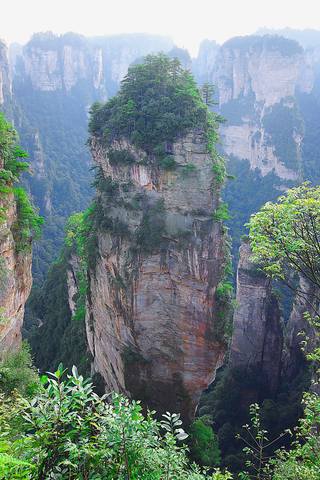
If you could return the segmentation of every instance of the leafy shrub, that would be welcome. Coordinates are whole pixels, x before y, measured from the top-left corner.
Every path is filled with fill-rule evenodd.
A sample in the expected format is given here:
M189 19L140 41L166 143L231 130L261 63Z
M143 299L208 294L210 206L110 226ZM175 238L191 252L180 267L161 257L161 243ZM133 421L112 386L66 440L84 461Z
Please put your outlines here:
M22 470L21 477L10 478L52 478L71 480L122 479L157 480L201 480L207 478L226 479L231 477L217 472L216 476L208 476L195 465L190 465L187 459L187 448L178 444L187 437L181 426L181 421L178 414L165 414L162 421L156 421L150 412L144 417L139 402L131 402L122 396L114 394L110 402L106 402L108 396L98 397L93 391L91 382L78 375L76 368L63 380L65 373L61 366L53 375L42 377L43 388L32 401L22 399L11 406L15 419L19 418L18 428L14 431L10 422L5 426L6 440L0 438L0 451L6 451L0 458L0 466L8 465L11 469L15 463L28 471L29 477ZM0 409L0 422L11 420L7 410ZM7 452L10 447L10 460Z
M210 424L210 417L202 417L196 419L192 424L190 430L190 449L192 457L199 464L213 467L219 465L221 461L220 451L217 438Z
M40 238L41 232L41 227L44 221L36 212L28 197L28 196L24 189L20 187L15 187L14 192L17 205L17 220L13 228L13 232L16 243L16 250L20 252L28 250L31 248L31 240Z
M223 161L221 161L214 163L212 166L212 170L215 176L215 180L218 185L224 184L222 183L224 182L226 175L226 169L225 165Z
M10 123L7 122L2 112L0 112L0 192L3 205L0 206L0 224L6 220L7 205L5 203L5 199L8 194L13 192L13 186L14 182L18 181L21 173L29 169L29 163L20 160L28 157L27 153L16 144L17 138L17 134Z
M39 380L35 370L32 365L32 360L29 347L27 343L23 343L21 348L16 352L8 353L0 363L0 392L5 393L7 396L15 390L19 391L23 395L30 396L34 394L38 388L39 384Z
M224 202L220 204L213 214L213 218L215 222L225 221L230 219L230 217L228 209L228 205Z

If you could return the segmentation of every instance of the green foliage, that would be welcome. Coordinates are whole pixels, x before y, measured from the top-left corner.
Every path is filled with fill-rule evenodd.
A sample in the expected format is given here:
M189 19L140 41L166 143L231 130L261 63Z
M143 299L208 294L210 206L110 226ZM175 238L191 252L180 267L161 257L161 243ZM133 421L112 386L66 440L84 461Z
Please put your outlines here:
M74 314L74 320L83 321L85 320L85 306L88 283L87 274L89 266L94 263L96 255L96 233L94 227L94 219L96 206L94 202L85 212L72 215L67 222L65 243L67 247L75 250L79 263L76 273L77 279L77 287L76 310Z
M212 169L215 176L215 181L218 185L222 185L224 182L226 175L226 169L224 161L222 158L220 158L212 165Z
M200 417L210 415L213 421L214 430L217 434L221 456L221 466L229 468L232 472L236 473L244 469L246 458L243 452L243 443L236 440L236 435L242 433L242 425L250 423L249 409L252 402L259 402L261 417L265 429L269 430L271 438L276 438L287 428L294 428L303 412L301 405L302 392L310 386L310 373L303 371L295 379L288 382L283 382L276 394L271 394L268 387L268 382L259 369L235 368L226 367L217 373L217 377L212 387L202 395L198 409ZM268 449L268 454L272 455L273 451L283 445L289 447L289 436L285 436Z
M129 67L128 73L122 82L119 94L103 106L94 105L90 123L90 134L103 138L106 145L111 145L113 141L122 137L128 138L130 142L144 150L148 153L152 153L157 146L164 142L171 142L193 128L206 128L207 109L202 100L196 85L190 73L182 68L178 60L160 54L155 56L150 55L146 57L144 63Z
M34 89L23 73L15 77L15 97L21 108L17 115L17 121L21 143L27 148L31 157L38 158L39 163L43 162L45 167L45 175L31 174L24 175L24 183L31 193L34 204L39 207L41 215L45 217L45 222L41 239L35 243L33 250L34 254L33 271L34 284L42 285L49 267L56 258L63 245L65 224L68 217L75 212L83 210L89 205L92 194L90 184L92 180L89 169L90 161L89 149L85 146L87 135L87 105L90 105L96 94L86 80L79 81L69 92L64 89L53 91L41 91Z
M292 445L290 451L280 450L276 458L270 462L270 467L274 469L272 480L316 480L320 478L320 437L319 433L320 421L320 399L317 393L309 392L304 395L303 403L304 407L304 415L301 420L296 433L297 439Z
M53 264L48 273L47 278L43 286L32 293L27 312L26 320L29 331L28 336L34 352L36 364L43 370L56 368L61 359L69 368L76 362L81 372L86 373L90 372L90 360L87 348L85 327L86 299L88 284L87 270L96 262L97 249L96 224L96 206L94 202L86 211L72 215L69 220L66 229L65 246L59 259ZM75 276L76 293L73 299L76 308L72 315L70 310L67 286L67 274L68 268ZM73 263L71 257L75 255L77 261ZM36 325L41 318L41 326Z
M210 417L203 417L195 419L190 428L190 449L192 457L197 463L211 467L219 465L221 461L220 451L217 438L210 424Z
M91 382L78 374L77 370L74 366L71 374L64 380L65 372L62 366L53 374L42 377L43 389L30 401L20 398L14 402L6 404L6 408L0 408L0 421L3 427L4 436L0 436L0 452L5 452L0 457L0 466L8 471L15 465L21 469L20 476L3 478L24 478L45 479L53 478L71 480L126 479L139 480L202 480L212 478L218 480L231 478L231 476L217 472L211 477L195 465L190 465L187 459L187 448L178 443L187 437L181 426L179 415L166 413L161 422L154 420L154 413L149 413L144 417L139 402L132 402L119 395L114 394L108 403L106 394L100 398L94 393ZM16 423L14 428L13 417Z
M2 112L0 112L0 191L2 203L0 207L0 225L6 218L6 214L7 206L5 201L8 194L13 192L13 184L19 180L20 174L29 169L29 163L20 160L29 156L16 144L17 140L17 134L10 123L7 122Z
M90 358L87 348L86 332L83 311L84 302L78 297L74 299L78 307L79 317L73 318L70 310L67 285L68 278L67 273L70 268L70 248L66 247L57 261L50 268L44 285L40 288L34 289L30 297L25 323L28 328L28 339L32 347L35 363L42 372L56 369L61 361L69 368L76 363L81 373L88 375L90 371Z
M232 296L233 290L233 286L231 282L226 281L218 284L216 291L216 295L218 299L222 301L226 298L230 298L228 297Z
M246 462L247 472L244 472L239 475L240 479L249 480L271 480L270 458L268 453L268 449L282 438L285 434L292 434L289 430L281 433L274 439L270 440L268 432L263 427L260 414L260 408L258 404L252 404L250 407L250 423L243 426L243 430L245 433L237 435L238 439L242 440L245 445L243 450L247 458Z
M14 191L17 207L17 220L13 227L13 232L15 239L17 252L28 251L31 247L32 240L39 239L41 234L41 226L43 225L44 219L38 215L30 201L28 196L24 189L20 187L15 187Z
M35 471L35 466L30 463L19 460L6 453L0 453L0 480L7 480L11 479L22 480L30 480L34 471Z
M29 346L24 342L21 347L17 352L7 353L0 363L0 392L8 395L15 390L19 391L23 396L32 396L37 390L39 386L39 381L35 370L32 365L32 361Z
M192 163L188 163L188 164L183 166L182 170L182 174L183 176L187 176L197 171L197 169L196 165Z
M269 202L264 205L259 212L251 216L248 226L250 230L249 236L254 259L263 269L266 274L273 278L285 279L285 272L288 267L301 274L315 285L320 286L320 250L319 243L320 221L320 187L311 187L306 183L298 187L288 190L284 196L279 197L278 201L274 203Z
M15 238L15 246L18 253L30 250L32 239L39 239L41 232L41 227L43 220L36 212L25 191L22 187L13 187L13 184L18 181L22 172L27 171L30 165L26 162L20 160L28 157L27 153L16 144L17 140L17 134L11 125L5 120L4 116L0 111L0 192L1 196L0 217L0 223L6 219L6 212L7 208L6 201L7 194L14 193L17 207L17 220L13 227L13 234Z
M0 112L0 142L1 162L3 162L3 166L0 170L0 185L1 187L0 192L3 192L2 188L9 184L10 185L19 179L21 173L29 169L29 165L27 162L19 160L28 157L27 153L22 148L16 144L17 140L17 134L10 123L7 122L2 112Z
M320 217L320 187L311 187L306 183L298 187L290 190L275 203L268 202L249 222L251 243L255 261L260 263L266 274L273 278L284 278L286 269L290 269L306 278L310 284L318 288L320 280L319 273L320 252L319 247ZM320 472L320 458L319 454L320 440L319 430L320 422L320 398L317 392L319 375L320 350L318 345L320 321L318 314L313 319L308 312L305 317L310 321L313 328L316 345L312 352L307 352L307 358L313 362L315 379L315 392L306 393L303 401L304 413L296 432L297 439L292 445L290 451L280 450L275 459L269 462L266 470L269 475L268 468L274 471L272 480L302 480L319 478ZM305 348L310 348L307 337L304 342ZM299 289L299 296L305 293Z
M230 218L228 207L228 206L225 202L221 202L218 207L213 214L213 217L214 221L219 222L221 222L229 220Z

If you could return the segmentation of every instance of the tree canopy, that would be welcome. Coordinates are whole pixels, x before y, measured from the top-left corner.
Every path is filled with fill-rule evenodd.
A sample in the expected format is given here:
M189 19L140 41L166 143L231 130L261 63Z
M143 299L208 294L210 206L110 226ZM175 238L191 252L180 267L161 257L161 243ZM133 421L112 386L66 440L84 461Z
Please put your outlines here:
M268 202L255 214L251 216L248 226L250 231L249 236L254 260L261 265L266 274L273 278L284 279L288 268L302 275L310 282L320 288L320 187L312 187L307 182L300 186L289 190L274 203Z
M208 116L209 112L196 85L195 81L189 71L182 68L179 60L170 58L163 54L146 56L144 62L130 67L127 75L122 82L119 93L104 105L94 104L91 111L90 133L103 139L106 145L111 145L113 141L123 137L127 138L133 144L143 149L148 153L157 153L163 142L173 141L193 128L200 128L205 131L209 128ZM219 116L211 115L215 122L219 122Z

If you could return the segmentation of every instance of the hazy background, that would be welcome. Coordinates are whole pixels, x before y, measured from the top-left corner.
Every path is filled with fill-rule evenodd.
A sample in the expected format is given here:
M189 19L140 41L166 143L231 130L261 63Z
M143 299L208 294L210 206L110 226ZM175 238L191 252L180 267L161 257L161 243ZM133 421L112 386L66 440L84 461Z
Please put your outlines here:
M171 36L177 46L187 48L192 55L196 55L200 41L205 38L214 39L220 43L233 36L254 33L259 27L280 28L288 26L292 28L320 28L320 5L318 0L306 0L302 3L283 0L256 1L252 0L160 0L85 0L11 0L1 5L0 36L8 43L16 42L25 43L34 32L50 30L56 33L64 33L70 31L81 33L88 36L138 32L155 33Z

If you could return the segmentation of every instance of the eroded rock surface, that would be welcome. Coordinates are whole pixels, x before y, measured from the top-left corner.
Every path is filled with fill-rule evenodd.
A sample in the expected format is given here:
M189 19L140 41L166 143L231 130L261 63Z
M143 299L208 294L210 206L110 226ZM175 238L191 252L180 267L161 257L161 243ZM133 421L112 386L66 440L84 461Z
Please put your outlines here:
M6 210L5 217L7 219L0 224L0 359L5 352L17 349L21 343L21 330L23 321L25 304L30 292L32 283L31 268L31 253L27 252L17 253L14 235L14 229L17 218L16 205L13 195L10 194L0 199L0 209L5 206Z
M91 144L94 161L101 167L104 179L99 189L98 203L100 210L101 226L98 232L98 250L95 268L91 271L87 309L87 334L93 359L93 369L101 374L108 390L125 391L143 400L145 404L160 411L167 410L181 411L184 417L191 418L201 393L214 379L216 369L222 364L226 347L225 340L217 335L218 312L215 291L222 277L225 254L225 240L221 223L213 221L212 214L219 204L219 189L213 190L212 163L201 132L195 132L168 147L176 162L175 170L160 169L154 160L123 141L113 144L114 149L130 151L134 159L131 165L112 164L105 149L95 141ZM110 181L113 181L113 192L109 195Z

